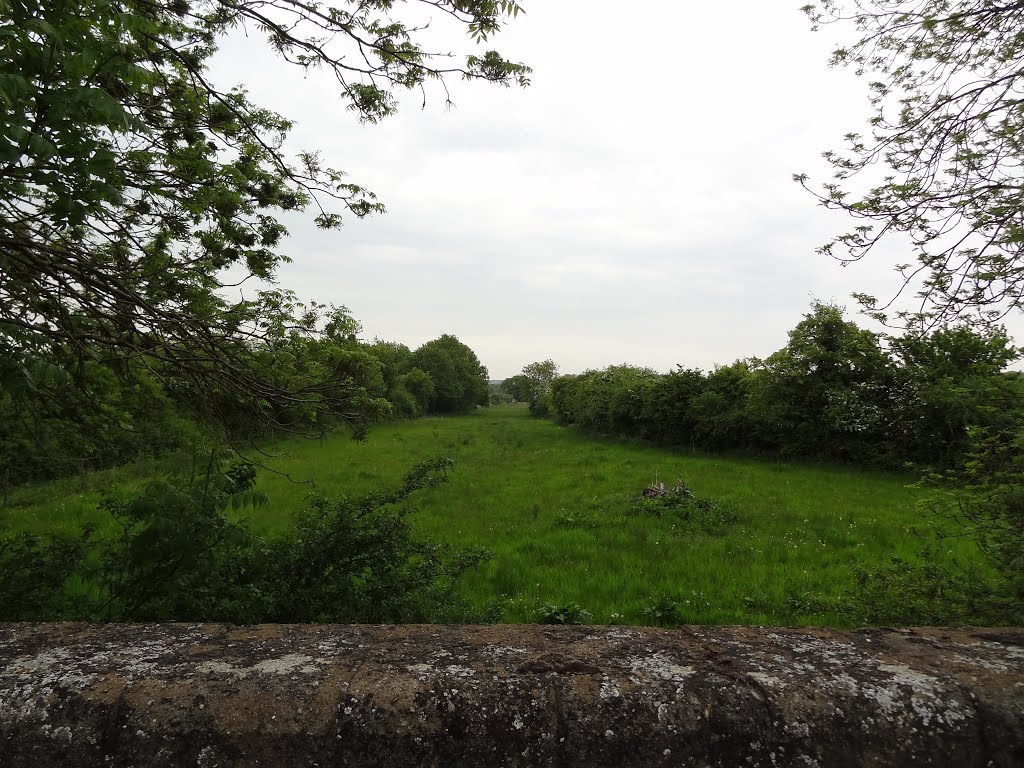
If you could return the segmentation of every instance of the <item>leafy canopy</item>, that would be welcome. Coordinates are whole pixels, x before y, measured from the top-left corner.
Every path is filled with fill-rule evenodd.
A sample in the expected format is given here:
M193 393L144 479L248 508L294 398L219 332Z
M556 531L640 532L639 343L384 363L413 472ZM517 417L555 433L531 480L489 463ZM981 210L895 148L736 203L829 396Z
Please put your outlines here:
M1024 3L983 0L827 0L803 8L816 28L835 23L854 26L858 39L834 52L831 62L872 78L870 135L848 134L846 148L823 155L834 169L833 179L814 192L824 206L845 211L863 222L819 249L846 262L862 259L880 242L900 232L912 242L914 260L898 267L906 287L915 286L919 301L914 311L900 311L897 316L909 325L935 327L955 317L991 322L1024 307L1024 184L1020 181L1024 154ZM893 301L881 307L872 297L859 296L868 308L884 318ZM808 177L798 174L796 180L808 187Z
M469 413L477 406L486 406L489 400L488 371L480 362L474 351L452 334L445 334L438 338L427 342L413 352L410 359L411 365L427 374L434 385L429 397L429 411L433 413Z
M395 19L404 2L339 0L333 5L283 0L0 0L0 368L5 382L24 380L42 359L88 360L156 370L166 380L184 380L200 394L216 388L249 403L256 417L299 403L323 406L322 392L298 391L253 369L250 352L286 327L316 333L333 320L314 313L282 315L297 304L287 292L276 291L245 300L231 298L228 289L253 277L270 282L285 257L280 248L287 231L278 218L282 212L311 209L318 227L339 228L344 214L359 217L384 210L373 194L323 162L316 153L290 153L285 142L292 122L251 102L243 88L226 89L211 81L207 67L220 39L238 27L264 34L273 52L302 69L319 66L335 77L342 97L362 121L374 122L396 111L396 92L456 76L526 86L529 69L488 50L460 61L424 49L416 37L423 30ZM420 0L417 4L466 29L475 42L485 41L521 9L514 1Z

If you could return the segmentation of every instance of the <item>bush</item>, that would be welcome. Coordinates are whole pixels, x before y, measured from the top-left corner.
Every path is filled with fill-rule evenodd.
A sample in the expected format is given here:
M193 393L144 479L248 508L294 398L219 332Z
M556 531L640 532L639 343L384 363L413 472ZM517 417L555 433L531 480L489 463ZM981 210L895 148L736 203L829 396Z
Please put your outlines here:
M79 537L52 536L42 537L27 533L5 534L0 537L0 621L39 621L64 619L74 612L75 605L64 589L66 583L74 574L83 571L92 533L91 529L85 529Z
M106 498L100 505L119 523L119 534L98 542L100 592L89 618L109 621L240 620L235 607L247 603L247 558L258 540L244 525L230 520L229 511L268 503L266 497L252 491L256 472L252 466L229 464L228 453L212 450L193 456L181 466L146 485L141 494L126 499Z
M657 626L677 626L683 623L683 618L677 601L663 594L657 600L647 606L643 611L643 615L648 622Z
M487 558L481 550L457 550L416 539L407 518L412 509L404 503L414 491L444 483L451 460L435 459L418 465L406 476L400 489L379 491L354 500L316 499L291 531L268 547L270 581L266 588L275 594L265 620L280 622L336 622L401 623L457 619L467 608L458 604L455 593L456 582L464 572Z
M0 620L209 621L244 623L271 622L408 622L477 620L483 615L457 600L454 587L460 575L486 558L480 550L456 550L416 539L408 520L408 498L415 491L445 482L450 460L436 459L416 466L397 489L378 491L356 499L316 499L290 529L275 538L261 538L228 513L268 502L252 489L256 471L250 465L229 465L223 455L213 451L191 463L187 471L172 473L148 484L141 493L124 499L108 498L101 505L118 523L118 532L99 539L87 531L79 538L44 539L23 534L0 539Z
M592 614L584 609L575 601L563 604L543 604L537 611L537 620L540 624L563 625L579 625L586 624L592 621Z
M630 508L630 514L641 516L672 517L681 528L712 534L722 533L726 528L740 521L740 515L732 506L725 502L695 497L681 480L673 489L666 489L663 484L658 484L647 489L641 497L634 500Z
M917 564L894 556L886 567L870 569L859 567L854 570L858 587L844 600L843 611L856 623L876 626L881 625L916 626L999 623L995 614L991 579L986 577L978 567L941 559L931 547L922 551L923 562Z

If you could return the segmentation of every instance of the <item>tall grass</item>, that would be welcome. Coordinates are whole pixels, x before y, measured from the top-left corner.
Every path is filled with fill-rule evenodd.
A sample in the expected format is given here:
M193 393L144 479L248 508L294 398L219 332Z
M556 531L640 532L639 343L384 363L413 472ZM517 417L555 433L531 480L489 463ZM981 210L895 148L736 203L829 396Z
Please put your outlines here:
M541 606L578 604L598 622L649 623L659 615L654 605L671 606L673 619L691 623L848 625L842 601L855 587L853 566L881 566L897 555L913 562L921 549L911 476L761 460L693 455L624 441L602 440L531 417L522 407L497 407L464 417L432 418L380 426L359 444L339 435L319 441L294 440L267 446L259 459L267 465L256 486L272 499L268 506L250 512L250 525L269 533L283 526L315 494L325 496L353 495L397 482L414 462L440 454L456 461L449 483L419 494L413 519L421 535L452 544L484 546L493 557L466 577L461 589L476 606L490 609L499 621L534 621ZM25 490L8 511L14 524L39 529L92 519L92 506L105 486L132 481L130 471L79 490L64 485ZM675 516L636 514L636 502L644 488L659 480L671 485L681 478L698 498L709 499L739 519L717 528L694 526ZM950 542L959 556L972 557L969 543Z

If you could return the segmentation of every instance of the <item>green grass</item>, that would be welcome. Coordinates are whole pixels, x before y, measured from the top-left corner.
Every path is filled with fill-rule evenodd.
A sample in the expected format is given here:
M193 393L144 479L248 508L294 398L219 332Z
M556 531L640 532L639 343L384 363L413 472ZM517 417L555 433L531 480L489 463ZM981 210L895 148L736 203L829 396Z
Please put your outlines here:
M495 607L504 621L533 621L541 605L577 603L598 622L649 623L648 608L663 596L675 602L681 620L692 623L847 625L835 602L854 587L852 565L881 565L895 554L914 561L922 541L912 532L921 522L908 476L802 464L694 455L629 442L602 440L534 418L521 407L500 407L457 418L431 418L377 427L362 444L338 434L322 441L287 440L268 447L262 461L277 473L262 471L256 487L270 495L270 505L248 513L252 527L270 534L304 506L308 495L354 495L397 482L416 461L441 454L456 461L448 484L416 494L415 525L424 536L452 544L485 547L493 557L466 577L461 588L474 605ZM18 491L11 496L7 514L12 525L39 530L101 519L94 506L105 488L130 482L140 473L125 470ZM739 522L709 534L672 518L630 515L636 497L657 478L671 485L681 477L698 497L714 500L739 513ZM949 543L962 556L970 556L970 543Z

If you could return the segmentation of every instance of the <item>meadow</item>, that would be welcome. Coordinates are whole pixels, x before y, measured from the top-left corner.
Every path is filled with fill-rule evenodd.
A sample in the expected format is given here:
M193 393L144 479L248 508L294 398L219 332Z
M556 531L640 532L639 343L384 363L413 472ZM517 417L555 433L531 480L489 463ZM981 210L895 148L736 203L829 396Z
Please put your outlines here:
M601 438L532 417L524 407L503 406L460 417L427 418L377 426L362 443L338 434L322 440L288 440L265 446L258 458L267 467L256 481L271 503L245 513L251 527L272 534L307 504L311 494L337 498L397 484L415 462L438 455L455 460L448 484L414 494L411 519L420 535L453 545L486 548L491 558L465 576L460 590L482 614L507 622L535 621L541 611L588 612L593 623L656 623L665 618L703 624L850 625L842 604L856 588L855 568L885 565L896 555L912 562L919 556L921 516L911 476L820 465L690 454L628 441ZM138 467L14 491L7 504L8 524L29 529L73 528L83 522L109 524L95 506L109 488L135 484L151 467ZM697 498L711 502L713 519L687 520L673 514L652 514L639 502L643 489L660 480L670 487L681 479ZM969 558L969 544L951 541L947 545Z

